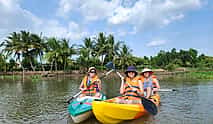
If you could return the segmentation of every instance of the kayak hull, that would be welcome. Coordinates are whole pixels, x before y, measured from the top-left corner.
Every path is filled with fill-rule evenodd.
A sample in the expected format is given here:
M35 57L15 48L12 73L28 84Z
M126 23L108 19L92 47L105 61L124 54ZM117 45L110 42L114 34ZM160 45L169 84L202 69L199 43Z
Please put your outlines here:
M91 110L86 112L85 112L79 115L75 116L70 115L74 123L78 123L82 122L86 120L90 117L92 116L92 111Z
M92 114L92 108L91 104L93 100L97 99L101 100L105 100L107 98L103 95L102 94L101 98L94 97L88 96L87 96L80 98L74 99L68 106L68 110L69 114L74 122L75 123L79 123L89 118Z
M139 118L148 114L148 112L144 109L143 105L139 104L125 104L113 103L105 101L94 101L93 100L92 105L93 112L96 118L102 123L112 124L119 123L126 120L131 120ZM155 100L155 104L158 106L160 102L160 96L157 94L151 97Z

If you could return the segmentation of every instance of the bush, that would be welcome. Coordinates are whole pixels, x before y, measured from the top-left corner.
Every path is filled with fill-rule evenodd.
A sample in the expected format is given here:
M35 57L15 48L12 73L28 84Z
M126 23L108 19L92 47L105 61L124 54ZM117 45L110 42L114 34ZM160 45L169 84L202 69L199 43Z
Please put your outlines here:
M169 71L174 71L176 67L177 69L178 66L172 63L168 63L170 64L166 65L165 69Z

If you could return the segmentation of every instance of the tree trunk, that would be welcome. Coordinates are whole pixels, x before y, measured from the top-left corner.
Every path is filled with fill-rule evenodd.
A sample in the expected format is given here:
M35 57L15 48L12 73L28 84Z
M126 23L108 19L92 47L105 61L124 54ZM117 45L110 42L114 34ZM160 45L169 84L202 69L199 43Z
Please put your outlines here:
M55 60L55 71L57 71L57 62Z
M39 55L42 68L43 73L45 70L44 65L43 67L42 59L41 55Z
M35 68L32 63L32 60L30 58L30 63L31 67L35 73Z
M64 72L66 68L66 61L64 64Z
M24 66L23 68L20 58L19 60L22 70L22 82L24 82L25 74L24 75L25 71Z
M52 72L52 71L54 60L52 60L51 65L50 71Z
M101 62L102 60L101 64L102 68L101 66L102 72L103 70L104 58L103 54L101 60L102 58Z

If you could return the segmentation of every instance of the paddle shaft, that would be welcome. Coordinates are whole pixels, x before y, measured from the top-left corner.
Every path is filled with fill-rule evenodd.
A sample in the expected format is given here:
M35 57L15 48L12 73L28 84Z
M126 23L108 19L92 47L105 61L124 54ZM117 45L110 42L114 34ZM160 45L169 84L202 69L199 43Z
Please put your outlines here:
M177 89L160 89L157 91L162 92L168 92L177 91Z

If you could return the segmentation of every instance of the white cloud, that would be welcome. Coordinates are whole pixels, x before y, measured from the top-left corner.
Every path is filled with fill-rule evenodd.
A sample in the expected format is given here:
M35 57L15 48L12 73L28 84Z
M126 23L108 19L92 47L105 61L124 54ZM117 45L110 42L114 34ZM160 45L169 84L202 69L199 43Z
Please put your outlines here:
M137 2L136 2L134 6L131 8L125 8L121 7L116 9L114 15L108 18L108 22L114 24L130 24L138 28L136 29L139 30L149 27L151 27L167 25L172 22L183 18L184 16L183 12L184 13L185 11L197 8L201 5L199 0L187 0L183 1L175 0L141 0Z
M102 19L104 19L110 16L115 8L119 5L120 1L121 0L114 0L110 1L102 0L60 0L59 3L59 7L57 13L57 15L64 17L66 17L72 15L72 11L76 11L80 12L80 13L86 20L91 21Z
M165 40L154 40L150 42L146 45L149 47L155 47L165 45L167 41Z
M19 2L19 0L1 0L0 3L0 17L2 17L0 20L0 39L2 39L10 33L16 31L25 30L30 31L36 33L40 33L42 32L45 36L49 36L68 38L72 40L78 40L88 34L84 31L80 30L80 28L78 24L74 22L70 22L68 27L61 24L58 20L50 19L43 19L38 17L29 11L20 7Z
M60 2L58 12L62 14L60 15L65 15L69 16L71 11L75 11L79 12L82 16L84 18L87 20L91 21L98 20L105 20L110 24L118 25L122 24L126 25L128 24L132 26L136 31L145 29L148 27L164 26L169 24L174 21L184 18L184 13L187 11L195 9L200 7L201 5L201 0L181 0L183 1L177 0L134 0L134 2L132 2L132 0L96 0L78 0L78 2L75 1L77 0L60 0ZM62 3L67 3L65 4L60 4Z

